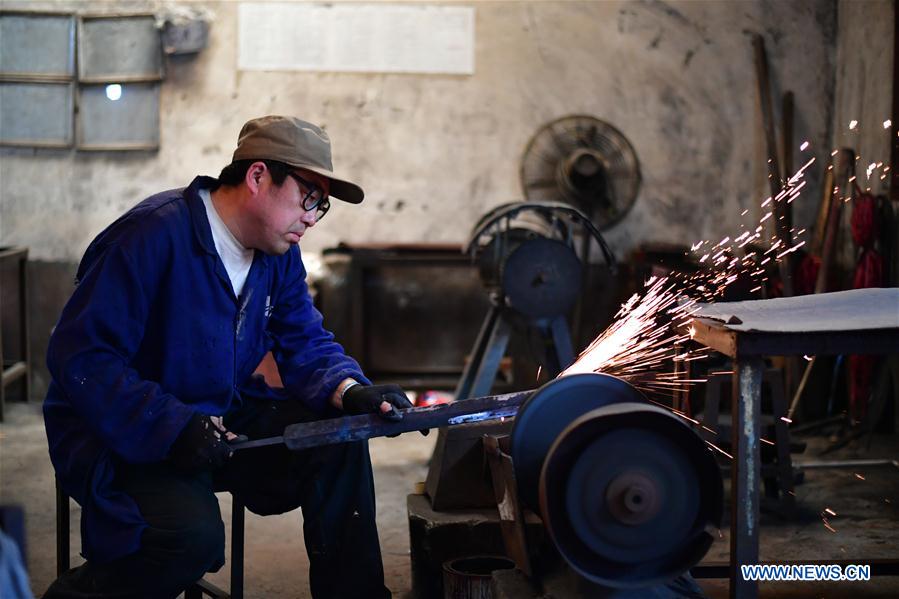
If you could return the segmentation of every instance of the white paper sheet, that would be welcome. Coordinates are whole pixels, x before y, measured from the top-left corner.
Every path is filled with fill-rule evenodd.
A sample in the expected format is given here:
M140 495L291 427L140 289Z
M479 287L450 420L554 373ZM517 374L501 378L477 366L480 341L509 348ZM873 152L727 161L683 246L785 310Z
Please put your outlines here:
M717 320L727 323L727 328L736 331L779 332L807 332L863 330L899 328L899 288L873 288L821 294L763 300L706 304L694 316ZM897 351L899 351L899 335L897 335Z
M455 74L471 75L474 71L474 8L463 6L353 3L349 4L283 3L241 3L238 8L238 68L244 70L283 70Z

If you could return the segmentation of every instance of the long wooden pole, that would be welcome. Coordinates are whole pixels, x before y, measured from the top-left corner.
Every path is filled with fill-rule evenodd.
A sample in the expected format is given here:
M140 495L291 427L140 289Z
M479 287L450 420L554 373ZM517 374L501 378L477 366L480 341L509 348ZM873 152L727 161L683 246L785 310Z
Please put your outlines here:
M763 37L759 34L754 34L753 39L760 102L768 156L767 164L769 184L772 196L772 208L775 216L774 223L776 234L784 249L792 247L791 226L788 205L785 200L777 201L773 200L785 187L785 177L781 169L778 153L775 131L772 103L770 78ZM793 296L793 284L792 277L794 260L792 253L787 255L779 263L779 267L784 296ZM785 153L791 149L785 148Z
M816 281L814 293L824 293L827 289L828 273L836 245L837 236L839 231L842 208L846 198L851 196L851 189L849 180L854 169L855 159L855 152L848 148L842 148L838 154L833 166L833 177L825 177L825 185L829 182L836 182L836 186L825 191L825 198L829 198L828 215L826 219L826 230L821 238L821 262ZM787 417L791 419L798 405L816 362L818 356L813 356L806 366L805 370L791 402ZM816 239L819 237L816 231Z

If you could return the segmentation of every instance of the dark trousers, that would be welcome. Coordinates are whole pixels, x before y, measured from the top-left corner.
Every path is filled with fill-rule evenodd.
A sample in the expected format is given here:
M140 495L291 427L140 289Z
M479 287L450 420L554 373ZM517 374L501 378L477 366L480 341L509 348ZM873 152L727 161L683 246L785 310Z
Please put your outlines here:
M166 463L145 465L117 464L115 486L135 499L148 526L142 536L140 551L108 563L89 562L64 574L48 589L45 599L68 598L173 598L208 571L217 571L224 563L224 528L214 490L227 490L240 495L248 509L260 515L279 514L302 506L304 536L310 563L310 583L313 598L379 599L391 597L383 582L383 570L375 521L374 484L367 442L353 442L290 453L283 445L237 451L222 471L188 475L175 470ZM252 440L281 434L288 424L316 419L300 401L248 400L240 409L226 415L225 424L231 430L248 435Z

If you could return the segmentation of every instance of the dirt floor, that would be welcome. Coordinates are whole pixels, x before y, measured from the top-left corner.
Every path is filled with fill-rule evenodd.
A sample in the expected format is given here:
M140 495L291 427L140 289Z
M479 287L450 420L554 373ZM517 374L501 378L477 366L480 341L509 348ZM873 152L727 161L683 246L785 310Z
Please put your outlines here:
M796 513L789 517L778 515L774 509L763 509L760 533L760 560L774 562L781 560L849 560L853 563L864 564L876 559L899 559L899 467L868 467L839 469L806 470L803 483L796 487ZM899 597L899 577L879 577L866 582L773 582L760 584L760 597L793 598ZM879 435L857 441L838 451L824 455L818 455L829 441L822 437L803 437L809 446L802 455L794 456L796 462L884 458L894 460L899 459L899 438L895 435ZM729 557L729 533L726 522L720 540L713 545L704 561L726 561ZM699 580L700 585L711 598L728 597L728 582L724 580ZM837 515L826 513L827 508Z
M899 557L899 468L880 468L810 471L796 491L799 513L788 519L767 512L762 517L761 556L764 560L795 559L851 559L863 565L869 559ZM25 506L28 538L28 565L34 592L39 597L55 576L55 499L52 472L38 403L7 403L6 420L0 426L0 503L16 503ZM413 432L394 439L376 439L371 444L378 504L378 519L387 583L396 597L407 597L411 589L408 525L405 509L406 497L426 475L427 463L436 435L425 438ZM301 513L297 511L282 516L261 518L248 513L246 528L246 598L308 598L308 564L301 536ZM899 597L899 576L860 583L768 583L761 586L761 597ZM825 457L829 459L899 457L899 436L878 436L870 441L864 440ZM711 548L707 560L726 561L729 549L726 523L719 539ZM711 598L727 596L727 580L704 580L699 583ZM73 565L79 563L78 508L73 501L71 541ZM825 441L811 437L809 448L801 460L818 459L815 453ZM229 587L228 565L220 572L208 578L222 588ZM226 525L230 522L230 495L222 494L220 500ZM834 532L826 528L820 514L828 508L838 514L827 519Z

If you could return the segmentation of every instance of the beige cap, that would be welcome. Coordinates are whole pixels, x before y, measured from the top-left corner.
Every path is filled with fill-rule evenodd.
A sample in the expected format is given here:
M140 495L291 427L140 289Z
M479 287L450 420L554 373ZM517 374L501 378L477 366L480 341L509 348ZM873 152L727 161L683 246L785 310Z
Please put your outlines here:
M360 186L334 175L332 164L330 141L328 135L318 126L294 117L270 115L248 121L240 130L237 148L231 160L275 160L291 166L308 170L330 179L330 195L341 200L356 204L362 202L364 193Z

